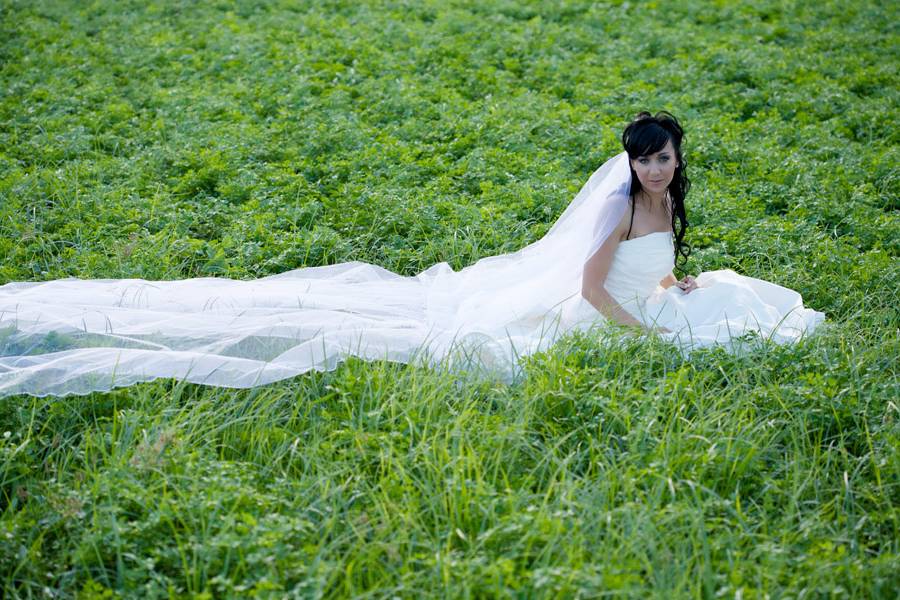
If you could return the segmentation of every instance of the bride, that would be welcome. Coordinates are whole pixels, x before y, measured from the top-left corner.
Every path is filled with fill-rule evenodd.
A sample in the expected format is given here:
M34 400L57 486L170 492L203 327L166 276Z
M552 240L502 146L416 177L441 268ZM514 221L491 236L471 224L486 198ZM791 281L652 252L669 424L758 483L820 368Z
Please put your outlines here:
M518 358L549 348L562 334L612 321L661 335L685 352L710 344L732 345L753 336L789 343L814 329L825 316L803 306L800 294L777 285L724 270L676 279L672 272L676 256L687 259L685 198L689 185L681 149L683 130L675 118L663 111L654 116L641 112L621 136L625 151L598 167L545 237L514 253L484 258L457 272L443 261L409 278L361 261L299 269L250 281L208 277L174 281L61 279L47 282L13 282L0 286L0 396L13 394L50 395L83 394L160 378L172 378L208 385L243 388L267 384L313 370L331 370L350 355L483 373L510 382L522 373Z

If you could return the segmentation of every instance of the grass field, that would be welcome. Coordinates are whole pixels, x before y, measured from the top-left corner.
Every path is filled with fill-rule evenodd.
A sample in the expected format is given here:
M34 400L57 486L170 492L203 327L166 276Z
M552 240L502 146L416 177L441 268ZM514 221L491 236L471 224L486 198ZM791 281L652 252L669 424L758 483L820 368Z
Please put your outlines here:
M738 357L713 348L684 359L659 340L633 338L613 329L598 335L570 334L549 352L531 357L522 384L454 383L438 373L393 363L349 360L337 369L243 392L161 381L83 398L0 398L0 595L7 597L265 597L896 598L900 591L900 296L900 101L900 10L894 2L780 1L732 2L442 1L0 1L0 282L66 277L170 279L208 275L251 278L306 266L362 259L410 276L441 260L457 268L540 239L594 168L618 151L620 130L637 111L668 109L685 124L692 273L724 267L791 287L829 318L821 333L793 347L769 346Z

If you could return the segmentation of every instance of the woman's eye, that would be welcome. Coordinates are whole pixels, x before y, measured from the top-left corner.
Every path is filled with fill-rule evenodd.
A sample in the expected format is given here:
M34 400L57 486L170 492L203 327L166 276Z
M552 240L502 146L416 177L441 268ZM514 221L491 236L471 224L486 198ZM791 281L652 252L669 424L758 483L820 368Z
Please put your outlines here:
M664 162L668 162L669 158L670 157L660 157L660 161L666 163Z
M637 161L641 164L647 164L649 161L650 160L645 158L641 158Z

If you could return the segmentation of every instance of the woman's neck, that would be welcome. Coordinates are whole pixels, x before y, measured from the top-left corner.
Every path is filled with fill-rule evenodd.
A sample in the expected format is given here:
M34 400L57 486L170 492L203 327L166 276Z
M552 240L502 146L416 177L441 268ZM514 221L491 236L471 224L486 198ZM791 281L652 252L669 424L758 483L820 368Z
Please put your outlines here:
M668 212L668 190L661 193L653 194L647 192L646 190L642 189L637 196L640 200L643 203L651 210L661 209Z

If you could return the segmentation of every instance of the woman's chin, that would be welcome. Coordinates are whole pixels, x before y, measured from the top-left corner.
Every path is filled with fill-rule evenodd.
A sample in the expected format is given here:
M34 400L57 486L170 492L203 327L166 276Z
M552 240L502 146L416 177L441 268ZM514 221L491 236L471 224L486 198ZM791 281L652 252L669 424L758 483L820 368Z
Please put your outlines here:
M651 193L661 194L665 192L668 187L668 183L648 183L648 184L641 186L646 190Z

